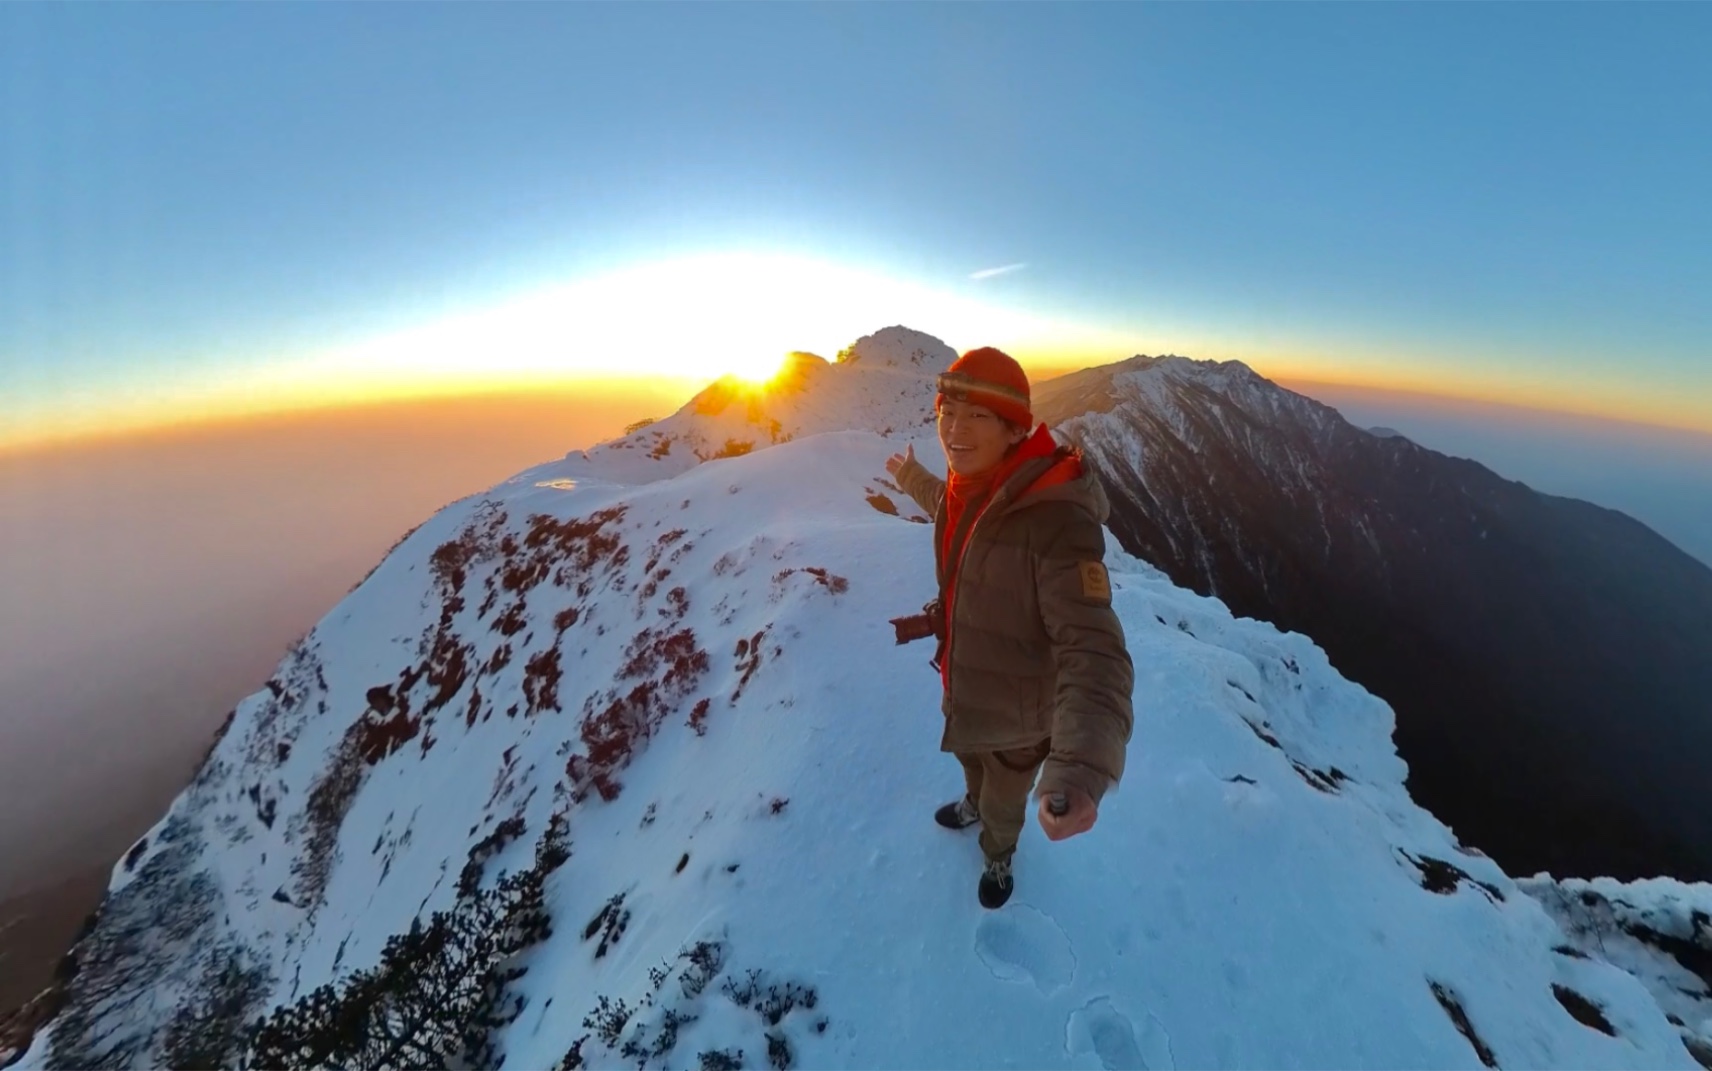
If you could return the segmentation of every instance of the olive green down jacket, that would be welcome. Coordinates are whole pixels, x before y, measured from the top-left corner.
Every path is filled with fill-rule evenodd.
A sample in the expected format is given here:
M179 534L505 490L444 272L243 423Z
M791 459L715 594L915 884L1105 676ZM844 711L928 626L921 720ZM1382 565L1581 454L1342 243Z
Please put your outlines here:
M1036 790L1039 796L1073 785L1097 801L1121 778L1133 725L1132 697L1134 672L1119 619L1112 608L1109 581L1104 565L1104 524L1110 505L1093 472L1031 492L1026 490L1050 463L1027 463L1000 488L970 531L961 567L955 577L948 645L949 673L942 706L945 718L941 750L968 753L1024 748L1051 737L1051 749ZM896 473L899 486L933 516L936 556L945 542L945 482L912 459Z

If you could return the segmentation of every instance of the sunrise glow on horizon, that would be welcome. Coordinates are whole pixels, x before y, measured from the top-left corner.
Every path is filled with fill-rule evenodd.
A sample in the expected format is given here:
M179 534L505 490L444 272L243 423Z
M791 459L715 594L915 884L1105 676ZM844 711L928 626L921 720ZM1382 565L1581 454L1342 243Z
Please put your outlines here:
M11 452L177 427L406 401L532 393L613 396L643 393L658 399L688 398L727 374L764 386L793 350L828 358L859 337L895 323L941 337L960 350L994 343L1016 355L1038 380L1146 354L1176 353L1193 359L1238 360L1280 384L1315 383L1414 394L1449 402L1493 403L1712 434L1712 418L1693 399L1555 388L1494 370L1454 381L1425 361L1341 361L1333 356L1222 352L1189 344L1148 346L1137 331L1128 346L1122 332L1079 329L872 276L808 262L739 256L701 258L649 266L584 284L554 288L500 306L298 358L208 377L118 387L106 396L89 389L61 405L7 413L0 425L0 451ZM649 336L631 325L648 322L646 309L664 303L703 316ZM883 308L900 308L917 314L885 316ZM933 330L941 323L962 329L960 334ZM846 307L832 308L832 292Z
M773 375L790 351L811 351L829 359L858 338L884 326L934 324L949 337L1004 339L1019 355L1073 351L1111 350L1117 338L950 292L804 257L729 252L641 264L570 284L548 287L494 305L306 354L151 380L90 384L9 414L0 448L169 423L390 400L541 389L617 390L636 382L677 385L690 394L727 374L759 383Z
M10 197L0 209L0 450L271 412L526 390L617 390L643 383L686 397L726 373L760 378L792 349L832 356L861 336L900 323L962 349L995 344L1044 373L1163 353L1243 362L1269 378L1323 381L1584 414L1712 433L1712 199L1712 136L1703 109L1712 77L1693 43L1712 31L1712 7L1350 5L1225 8L1194 5L689 7L526 5L0 6ZM909 77L864 77L877 56Z
M727 374L763 386L794 350L828 358L863 335L896 323L940 337L958 350L998 344L1041 380L1143 354L1240 361L1277 383L1316 383L1431 396L1446 402L1493 403L1712 434L1712 417L1698 401L1661 391L1545 383L1493 361L1484 371L1457 378L1421 359L1231 351L1218 345L1150 344L1142 332L1088 329L817 262L745 255L666 262L540 292L496 306L306 355L143 384L85 385L58 403L0 412L0 451L9 453L175 427L385 403L536 392L687 399Z

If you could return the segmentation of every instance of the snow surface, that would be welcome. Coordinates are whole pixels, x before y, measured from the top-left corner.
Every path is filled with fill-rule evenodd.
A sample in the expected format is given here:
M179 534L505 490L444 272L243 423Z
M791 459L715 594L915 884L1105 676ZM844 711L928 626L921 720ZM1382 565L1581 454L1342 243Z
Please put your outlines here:
M1712 964L1712 885L1686 883L1666 877L1624 883L1610 878L1555 880L1545 873L1518 881L1522 889L1539 900L1562 926L1576 951L1617 965L1639 978L1669 1017L1673 1016L1682 1033L1698 1042L1703 1053L1712 1058Z
M211 947L239 944L268 967L272 1007L376 962L386 938L452 901L472 846L512 816L527 830L486 864L483 885L525 866L554 813L568 821L571 857L546 883L555 934L527 954L523 1013L498 1039L508 1067L552 1067L578 1039L601 997L639 1004L656 988L646 973L699 941L721 941L726 980L754 971L817 995L772 1026L719 985L670 984L626 1025L627 1038L656 1029L667 1012L687 1018L671 1051L648 1066L697 1067L700 1052L742 1050L745 1066L764 1066L771 1028L805 1067L1471 1067L1480 1059L1446 1009L1455 1005L1500 1067L1695 1067L1654 993L1618 965L1561 953L1567 935L1540 903L1408 797L1388 705L1338 675L1311 639L1231 614L1108 544L1115 600L1136 666L1135 729L1127 773L1089 834L1052 845L1031 822L1016 856L1016 896L996 913L978 907L976 838L936 827L931 811L962 790L957 762L939 752L938 682L925 644L896 647L887 618L915 611L933 591L930 528L884 475L884 460L911 438L932 459L932 428L899 420L930 412L931 378L949 355L893 332L869 359L816 367L796 399L757 410L791 432L749 454L690 464L674 446L670 465L613 444L532 470L443 510L406 539L293 650L268 688L245 700L198 778L113 876L115 894L172 844L192 844L218 905L192 932L170 935L109 1012L112 1037L142 1039L134 1064L158 1063L161 1028ZM325 849L326 884L304 877L317 826L304 812L355 722L375 716L377 687L412 696L417 726L361 778ZM641 681L669 708L606 775L617 797L588 790L586 724ZM728 432L691 404L655 429L705 446ZM629 921L602 957L585 932L619 893ZM1614 1037L1576 1021L1553 991L1569 988L1603 1011ZM589 522L555 551L539 519ZM582 1050L593 1066L634 1065L593 1041ZM38 1035L22 1066L42 1066L55 1025ZM659 642L688 629L694 654Z

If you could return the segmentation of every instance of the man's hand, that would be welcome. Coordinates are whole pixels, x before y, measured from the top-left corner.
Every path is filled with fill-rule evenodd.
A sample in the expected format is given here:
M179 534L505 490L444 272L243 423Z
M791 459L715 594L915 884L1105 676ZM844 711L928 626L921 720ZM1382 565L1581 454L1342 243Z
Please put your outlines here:
M1072 787L1067 787L1059 793L1067 805L1066 811L1061 815L1052 813L1053 792L1039 798L1038 821L1050 841L1059 841L1086 832L1094 826L1097 819L1097 806L1087 793Z
M896 476L901 468L906 464L914 461L913 444L906 446L906 454L895 454L886 461L885 466L889 474Z

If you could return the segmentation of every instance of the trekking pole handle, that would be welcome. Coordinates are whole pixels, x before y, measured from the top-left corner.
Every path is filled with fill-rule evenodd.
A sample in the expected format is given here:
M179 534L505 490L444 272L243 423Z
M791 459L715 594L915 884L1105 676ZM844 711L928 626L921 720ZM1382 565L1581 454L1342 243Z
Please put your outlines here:
M1055 817L1061 817L1067 813L1069 809L1068 799L1063 792L1055 792L1048 795L1047 800L1048 811Z

